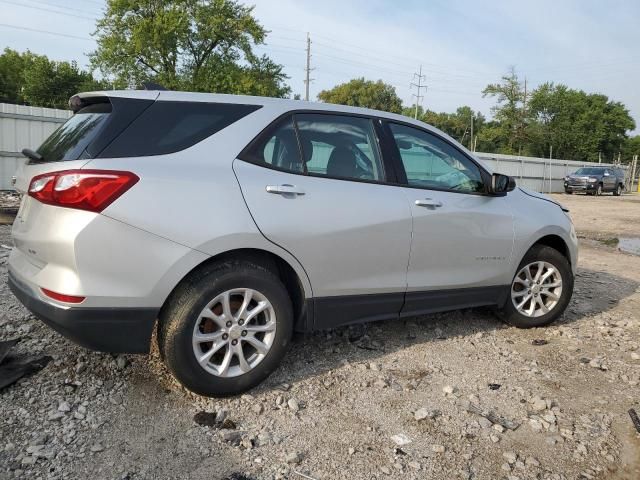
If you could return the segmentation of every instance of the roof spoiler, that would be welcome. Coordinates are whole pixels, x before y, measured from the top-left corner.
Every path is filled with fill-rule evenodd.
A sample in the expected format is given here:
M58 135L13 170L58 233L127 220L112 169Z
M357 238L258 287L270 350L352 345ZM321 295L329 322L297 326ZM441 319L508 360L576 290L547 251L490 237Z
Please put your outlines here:
M154 82L153 82L143 82L141 85L142 89L147 90L166 91L169 90L162 85Z
M109 97L105 95L87 96L76 94L69 99L69 108L75 113L76 113L83 108L89 105L99 103L110 103Z

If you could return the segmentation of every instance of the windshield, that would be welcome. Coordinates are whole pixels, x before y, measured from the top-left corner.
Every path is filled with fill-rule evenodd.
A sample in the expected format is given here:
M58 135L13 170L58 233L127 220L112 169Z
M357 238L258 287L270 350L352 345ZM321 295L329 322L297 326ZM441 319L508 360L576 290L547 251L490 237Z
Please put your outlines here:
M589 167L584 167L586 168L581 168L576 171L575 174L578 175L601 175L604 171L605 170L601 168Z
M109 115L111 111L111 105L108 103L99 103L85 107L79 111L60 127L39 147L37 151L43 158L43 162L54 162L68 160L76 160L85 156L84 151L101 129Z

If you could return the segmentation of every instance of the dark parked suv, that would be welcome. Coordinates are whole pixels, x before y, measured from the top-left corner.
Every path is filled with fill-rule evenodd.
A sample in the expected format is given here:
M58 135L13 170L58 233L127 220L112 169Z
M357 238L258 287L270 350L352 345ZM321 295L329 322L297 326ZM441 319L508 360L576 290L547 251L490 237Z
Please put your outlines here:
M564 182L565 193L570 194L577 192L583 192L589 195L600 195L604 192L611 192L616 196L621 195L624 189L624 172L621 168L605 167L584 167L579 169L574 173L565 177Z

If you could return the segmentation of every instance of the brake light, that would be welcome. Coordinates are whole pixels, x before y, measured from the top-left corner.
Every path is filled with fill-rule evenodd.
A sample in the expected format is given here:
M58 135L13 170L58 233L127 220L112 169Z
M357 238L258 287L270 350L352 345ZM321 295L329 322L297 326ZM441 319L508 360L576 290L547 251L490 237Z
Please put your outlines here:
M57 293L47 289L41 287L41 291L47 296L55 300L67 303L73 303L75 304L80 303L85 300L86 297L80 296L75 296Z
M102 211L135 184L140 179L134 173L122 171L96 170L68 170L38 175L32 179L27 193L32 197L43 203L56 206L85 210L98 213Z

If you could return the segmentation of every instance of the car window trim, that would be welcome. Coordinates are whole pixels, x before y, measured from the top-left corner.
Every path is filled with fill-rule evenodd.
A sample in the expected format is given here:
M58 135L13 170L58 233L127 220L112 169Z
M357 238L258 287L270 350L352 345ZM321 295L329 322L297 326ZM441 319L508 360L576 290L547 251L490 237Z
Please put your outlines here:
M393 162L397 167L401 173L399 180L401 187L431 191L439 191L466 195L493 196L488 192L488 187L491 181L491 174L476 160L446 138L439 134L409 122L404 122L400 120L382 119L386 133L387 141L391 142L390 148L390 152L393 158ZM428 188L409 184L405 169L400 152L390 127L391 123L414 129L436 138L444 142L470 161L478 168L483 182L483 191L479 192L468 192L443 188L432 187Z
M241 151L236 158L239 160L258 166L295 175L352 182L391 186L398 186L401 184L397 182L397 173L395 169L391 168L381 144L379 131L376 125L376 119L383 123L385 118L370 115L345 112L309 109L297 109L288 111L278 116L260 131ZM297 124L295 120L295 116L300 114L316 114L362 118L366 119L372 122L374 135L379 157L384 171L384 180L375 180L339 177L312 173L307 171L301 144L298 133ZM266 139L265 137L271 133L274 126L278 124L287 117L291 117L294 124L294 128L299 148L300 157L304 166L305 172L296 172L253 159L250 153L255 147Z

